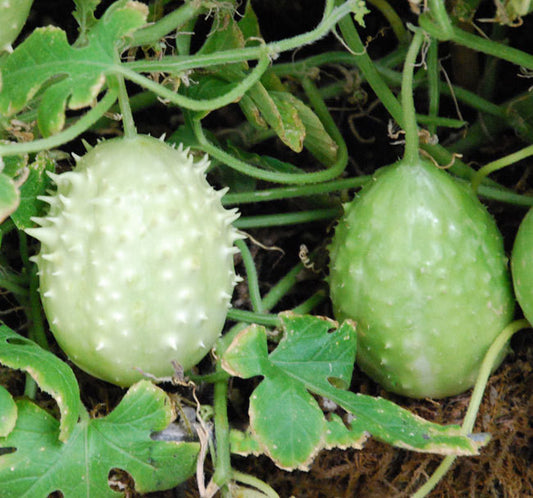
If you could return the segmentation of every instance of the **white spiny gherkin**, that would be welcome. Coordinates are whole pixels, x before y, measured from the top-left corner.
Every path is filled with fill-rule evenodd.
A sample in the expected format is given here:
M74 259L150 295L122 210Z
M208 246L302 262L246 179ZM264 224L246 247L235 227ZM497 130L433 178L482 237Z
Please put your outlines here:
M176 149L150 136L137 136L132 138L110 140L99 144L79 160L74 171L52 176L58 188L54 194L41 198L50 205L48 216L35 220L41 226L27 231L41 242L41 251L35 259L39 267L41 297L51 329L58 343L74 363L94 376L127 387L147 373L157 377L172 375L174 360L187 369L199 362L210 349L221 332L236 280L233 263L234 243L239 236L232 223L238 216L236 210L228 211L221 206L222 191L215 191L206 180L207 157L195 163L192 156L180 146Z

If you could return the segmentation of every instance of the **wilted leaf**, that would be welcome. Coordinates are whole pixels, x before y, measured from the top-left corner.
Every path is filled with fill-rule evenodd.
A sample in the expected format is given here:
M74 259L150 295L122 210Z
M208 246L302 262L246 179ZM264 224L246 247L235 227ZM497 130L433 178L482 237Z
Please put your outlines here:
M289 469L307 468L314 455L322 448L341 447L360 447L369 434L382 441L407 449L444 454L473 455L489 439L484 435L469 437L462 435L460 425L443 426L426 421L389 401L343 390L349 385L356 353L356 337L354 323L346 322L339 327L333 321L318 317L282 314L284 336L275 350L268 354L266 328L254 324L241 332L222 356L223 368L232 375L247 378L260 375L265 377L250 397L250 435L239 438L233 437L236 447L256 453L258 447L273 459L278 466ZM311 393L321 396L350 413L344 422L333 415L326 419ZM249 441L250 437L256 441L255 445Z

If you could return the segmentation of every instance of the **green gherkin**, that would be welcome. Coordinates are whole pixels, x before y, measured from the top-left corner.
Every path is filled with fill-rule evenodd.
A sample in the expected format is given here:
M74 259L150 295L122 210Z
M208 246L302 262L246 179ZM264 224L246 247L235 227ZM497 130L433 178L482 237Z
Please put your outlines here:
M180 147L175 149L161 141L147 136L110 140L99 144L79 160L74 171L52 176L58 186L56 194L42 198L50 205L48 216L34 220L41 226L27 231L41 241L41 251L35 259L39 267L41 297L51 330L61 347L75 364L95 376L121 386L128 386L148 374L158 377L173 375L173 361L188 369L200 361L211 348L221 332L236 280L233 264L234 242L239 236L231 223L238 217L236 210L226 211L219 202L225 191L216 191L206 182L205 171L209 163L205 158L195 164L191 155Z
M514 287L517 300L527 320L533 324L533 219L533 210L530 210L523 219L518 230L514 243L511 260L511 264Z
M339 320L350 318L358 322L358 363L365 372L389 391L416 398L429 397L437 398L459 394L474 385L483 358L493 340L513 318L514 303L502 238L492 218L473 194L431 163L420 160L416 165L401 162L384 169L363 191L360 196L346 206L345 214L337 227L330 249L330 291L335 314Z

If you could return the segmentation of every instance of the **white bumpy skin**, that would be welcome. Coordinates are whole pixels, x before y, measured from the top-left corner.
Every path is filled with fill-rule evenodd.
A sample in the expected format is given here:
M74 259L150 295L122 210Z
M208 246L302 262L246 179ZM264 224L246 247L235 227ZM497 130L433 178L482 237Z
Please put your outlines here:
M41 251L35 259L39 269L41 297L51 330L60 346L75 364L92 375L120 386L129 386L147 374L157 377L173 375L173 360L186 370L194 366L205 356L221 333L237 278L234 271L233 256L238 250L232 245L239 236L232 223L238 216L235 210L224 210L220 201L224 191L215 191L206 180L205 171L209 163L206 157L197 162L181 146L175 149L157 139L143 135L132 138L113 139L99 144L78 161L74 171L52 176L57 186L57 193L41 198L50 205L48 216L34 220L41 226L26 231L41 242Z

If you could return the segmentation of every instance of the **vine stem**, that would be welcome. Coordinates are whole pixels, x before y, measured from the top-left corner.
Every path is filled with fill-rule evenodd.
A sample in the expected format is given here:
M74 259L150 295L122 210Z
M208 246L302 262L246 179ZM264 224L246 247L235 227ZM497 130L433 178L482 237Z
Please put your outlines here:
M339 6L334 9L334 0L327 0L322 19L316 28L306 33L292 37L258 46L247 47L220 51L213 54L195 55L191 57L185 56L165 57L160 61L135 61L123 64L132 71L159 71L175 73L181 71L220 64L241 62L247 60L260 59L265 50L271 58L276 58L280 53L293 50L312 43L328 34L331 29L357 6L358 0L342 0Z
M129 47L148 45L157 41L164 37L172 31L179 28L195 17L208 7L204 2L194 2L186 2L186 3L151 25L135 31L127 41Z
M124 79L122 75L117 75L116 80L118 87L118 93L119 107L121 112L124 132L125 137L130 139L136 136L137 132L132 112Z
M242 240L237 240L235 244L240 251L246 271L248 288L250 299L254 312L260 313L264 312L259 286L259 282L256 267L254 263L252 255L246 243Z
M229 435L230 431L227 410L228 380L226 377L214 383L214 411L215 433L217 449L216 451L215 472L213 476L213 480L221 489L223 496L227 496L227 485L230 480L232 475L230 451L230 442ZM216 372L219 373L223 370L219 359L216 365Z
M223 197L222 202L224 206L245 204L250 203L265 202L283 199L288 199L297 197L310 196L339 191L347 189L355 189L361 187L373 178L369 175L362 175L357 177L340 179L318 184L282 187L245 192L229 193Z
M270 64L270 58L264 47L261 51L257 64L251 72L233 88L223 95L211 99L199 100L193 99L177 93L146 77L123 65L114 66L114 70L122 75L129 80L182 108L197 111L213 110L223 107L232 103L239 99L252 86L259 81L261 77L268 68Z
M430 11L433 16L438 24L441 33L441 37L448 38L453 36L453 26L451 21L447 13L446 9L445 2L441 0L429 0Z
M335 219L342 215L342 207L330 208L274 214L248 216L237 219L233 224L236 228L241 229L292 225L315 222L317 221Z
M368 3L372 5L381 12L382 15L386 18L390 25L399 43L406 43L409 39L409 35L407 31L404 26L403 22L401 18L392 7L388 1L384 0L367 0Z
M443 32L439 19L436 23L432 21L427 12L419 16L419 25L432 36L440 40L451 41L469 48L476 52L480 52L510 62L528 69L533 69L533 56L521 50L467 32L452 25L449 31ZM436 3L441 3L440 0L436 0ZM432 8L431 14L435 14Z
M472 188L475 194L476 193L483 179L490 174L507 166L515 163L529 156L533 155L533 144L516 152L499 159L491 162L485 165L476 172L472 179Z
M296 184L306 184L324 182L338 177L344 170L348 162L348 154L346 145L320 94L313 83L305 77L302 81L302 85L316 114L319 118L327 132L334 140L338 147L336 162L327 169L322 171L298 173L290 173L266 170L251 165L233 156L209 141L204 133L200 119L189 118L189 123L198 143L197 147L212 157L232 168L248 176L277 183Z
M431 39L428 51L428 87L429 109L429 116L432 118L437 119L439 110L440 98L440 93L439 84L440 86L439 76L440 70L438 56L438 43L436 39ZM437 123L430 122L427 130L433 135L437 133ZM466 124L460 120L461 126Z
M265 497L270 498L280 498L276 491L263 481L253 476L234 470L233 469L232 475L233 479L238 482L245 484L254 488L260 491Z
M496 361L501 352L514 334L520 330L531 326L527 320L523 319L510 323L497 337L493 342L486 354L482 363L471 398L461 429L462 435L467 435L472 432L487 383ZM451 455L444 458L439 466L429 479L417 492L412 495L412 498L423 498L429 494L451 467L455 461L457 456Z
M414 164L418 162L419 156L419 142L418 129L413 94L413 80L417 57L425 37L424 31L417 29L407 52L402 76L401 99L404 119L403 128L405 132L405 141L406 143L404 155L404 160L410 164Z
M0 144L0 156L15 155L42 151L54 148L73 140L87 130L102 117L105 112L116 102L118 93L117 90L110 88L101 100L89 111L81 117L72 125L68 128L52 136L45 138L27 142L4 144Z
M23 296L23 297L27 296L28 292L28 288L13 282L8 278L10 277L5 276L0 272L0 288L4 289L18 296Z
M355 58L355 63L371 87L382 104L397 123L403 127L403 114L402 107L398 100L382 78L366 50L366 48L362 42L351 18L347 16L339 20L339 26L345 42ZM342 4L343 0L336 0L337 5Z

